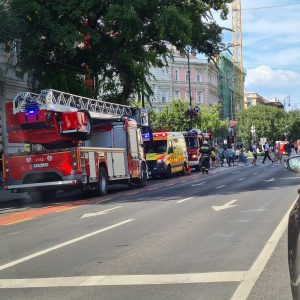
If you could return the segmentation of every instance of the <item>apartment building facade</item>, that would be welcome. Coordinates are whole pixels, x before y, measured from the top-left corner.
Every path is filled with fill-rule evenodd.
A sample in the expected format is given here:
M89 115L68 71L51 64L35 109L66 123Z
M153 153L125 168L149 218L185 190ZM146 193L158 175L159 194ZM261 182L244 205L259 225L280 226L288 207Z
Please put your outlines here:
M28 90L26 82L15 75L14 68L17 62L15 54L17 50L12 47L10 52L5 51L5 46L2 44L0 44L0 152L6 150L4 151L12 152L18 150L24 146L21 144L9 144L7 140L6 127L5 104L7 101L11 101L17 93Z
M159 111L167 104L174 99L181 99L190 102L189 91L189 78L188 61L187 57L179 56L180 55L174 57L174 59L168 61L168 66L161 68L152 68L151 71L152 76L149 77L148 82L154 93L150 99L152 107ZM219 103L218 90L218 71L214 64L205 59L199 59L192 55L190 55L190 75L191 91L192 105L196 105L203 104L207 106L217 104Z

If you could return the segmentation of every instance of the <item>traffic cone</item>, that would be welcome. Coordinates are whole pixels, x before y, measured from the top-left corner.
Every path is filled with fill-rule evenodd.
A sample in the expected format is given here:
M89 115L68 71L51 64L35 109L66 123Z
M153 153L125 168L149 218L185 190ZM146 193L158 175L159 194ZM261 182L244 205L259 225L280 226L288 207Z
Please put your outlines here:
M188 168L187 169L188 173L191 173L191 168L189 164L188 163Z

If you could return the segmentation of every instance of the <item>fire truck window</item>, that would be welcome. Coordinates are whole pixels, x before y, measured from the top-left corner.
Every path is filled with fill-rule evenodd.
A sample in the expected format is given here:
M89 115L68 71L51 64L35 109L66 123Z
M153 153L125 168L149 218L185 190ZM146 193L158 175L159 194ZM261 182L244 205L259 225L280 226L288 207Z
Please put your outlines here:
M167 141L148 141L144 143L145 145L144 150L145 148L145 153L154 153L161 154L166 153L167 147Z
M134 156L138 156L138 144L137 133L135 129L130 129L128 130L130 146L131 155Z
M186 144L188 148L196 148L197 146L197 142L196 138L192 137L187 137L186 140Z

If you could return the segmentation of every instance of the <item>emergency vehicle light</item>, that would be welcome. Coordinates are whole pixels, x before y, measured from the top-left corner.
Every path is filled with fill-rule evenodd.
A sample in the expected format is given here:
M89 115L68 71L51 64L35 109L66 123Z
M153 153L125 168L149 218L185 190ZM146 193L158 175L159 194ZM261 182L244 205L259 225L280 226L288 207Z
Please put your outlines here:
M154 137L166 137L169 135L165 132L162 132L158 133L154 133Z

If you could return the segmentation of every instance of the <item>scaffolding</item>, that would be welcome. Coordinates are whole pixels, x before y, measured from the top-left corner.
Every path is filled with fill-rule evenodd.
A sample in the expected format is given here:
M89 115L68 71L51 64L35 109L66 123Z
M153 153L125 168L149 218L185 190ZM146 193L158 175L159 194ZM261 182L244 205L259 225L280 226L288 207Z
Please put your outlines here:
M229 53L225 52L220 54L217 61L219 69L219 95L221 106L221 115L223 119L236 120L237 111L244 108L241 105L243 97L243 85L245 77L245 69L240 73L239 66L235 65L233 61L233 57ZM236 83L236 76L241 73L244 74L243 75L242 86Z

